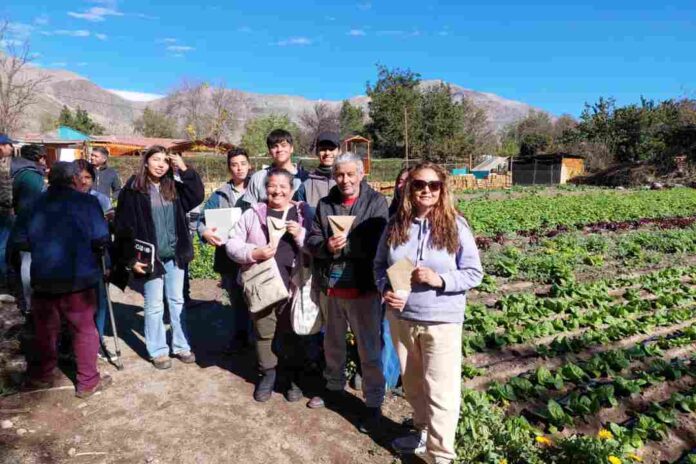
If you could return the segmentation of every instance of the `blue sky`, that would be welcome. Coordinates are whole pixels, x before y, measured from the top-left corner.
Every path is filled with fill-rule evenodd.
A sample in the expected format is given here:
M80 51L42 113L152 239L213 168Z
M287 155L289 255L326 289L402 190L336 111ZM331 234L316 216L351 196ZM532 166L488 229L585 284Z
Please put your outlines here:
M471 2L422 0L415 2L388 0L331 1L244 1L64 0L4 0L0 6L0 17L12 21L10 41L28 38L41 66L65 68L85 76L105 88L160 94L168 93L183 77L224 83L229 87L247 91L300 95L314 99L341 99L365 93L365 82L376 80L376 63L413 69L427 79L442 79L464 87L530 103L554 113L579 115L585 102L594 102L600 96L615 96L620 103L637 102L642 95L659 100L684 96L696 97L696 1L644 1L562 2L542 0L526 3L501 0Z

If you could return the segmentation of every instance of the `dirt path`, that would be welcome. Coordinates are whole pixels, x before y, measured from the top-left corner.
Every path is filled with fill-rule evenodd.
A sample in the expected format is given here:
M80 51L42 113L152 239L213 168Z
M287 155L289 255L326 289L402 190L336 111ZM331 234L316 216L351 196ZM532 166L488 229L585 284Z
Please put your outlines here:
M233 462L256 463L365 463L384 464L401 462L387 450L390 440L404 432L401 423L410 412L402 399L388 398L384 407L385 417L382 429L372 437L359 433L355 426L363 403L356 398L342 411L307 409L304 402L289 404L278 393L266 404L253 402L254 357L252 352L242 356L227 356L223 350L227 343L230 311L219 304L221 293L213 281L193 281L192 296L199 303L189 309L188 322L192 346L198 357L197 365L185 365L177 361L169 371L157 371L144 358L145 349L142 334L142 299L136 292L112 290L125 367L123 372L101 362L99 368L113 376L115 382L111 388L85 401L75 398L71 385L50 391L16 394L0 399L0 421L10 420L12 427L0 430L0 463L218 463Z

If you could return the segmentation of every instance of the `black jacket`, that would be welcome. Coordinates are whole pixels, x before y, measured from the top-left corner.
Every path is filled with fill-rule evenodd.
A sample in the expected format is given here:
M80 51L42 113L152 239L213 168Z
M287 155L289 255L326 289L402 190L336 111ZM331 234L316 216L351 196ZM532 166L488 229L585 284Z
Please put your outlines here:
M155 248L155 256L157 256L157 240L149 196L133 188L134 176L128 180L120 193L114 221L115 230L114 271L112 277L112 283L123 289L128 284L128 268L132 266L135 260L134 240L138 239L153 244ZM200 205L204 199L204 187L200 177L190 166L186 171L181 172L181 182L175 182L177 197L174 202L175 210L175 229L177 238L175 252L175 260L178 266L182 268L193 259L193 246L186 217L186 213ZM162 263L156 258L154 272L143 277L147 279L160 276L165 272Z
M328 250L325 242L333 235L328 220L328 215L341 215L342 194L336 185L329 191L329 195L320 200L315 213L311 230L305 241L305 246L315 259L314 264L317 272L313 275L319 278L319 288L324 292L329 286L329 277L332 263L344 260L352 260L356 270L355 275L355 286L363 293L376 290L373 272L373 263L379 241L388 219L388 207L385 197L371 188L364 180L360 187L360 193L357 200L351 208L352 215L356 216L349 235L347 244L338 257L334 257Z

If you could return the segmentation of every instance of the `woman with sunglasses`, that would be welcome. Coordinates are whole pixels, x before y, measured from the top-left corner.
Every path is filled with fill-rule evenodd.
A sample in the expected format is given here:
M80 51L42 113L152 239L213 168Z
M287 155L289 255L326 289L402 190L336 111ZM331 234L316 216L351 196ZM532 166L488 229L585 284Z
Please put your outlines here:
M396 321L397 331L394 335L400 360L402 380L406 397L413 409L413 417L416 433L395 439L391 445L401 454L417 453L430 463L451 463L456 456L454 447L455 433L459 417L461 385L461 340L466 301L466 292L482 283L483 272L475 241L466 221L456 212L447 185L447 173L440 167L432 163L421 163L411 171L404 187L401 203L382 236L375 260L375 274L378 288L382 293L386 306ZM411 292L407 295L393 291L387 277L387 268L404 259L409 260L415 267L411 275Z

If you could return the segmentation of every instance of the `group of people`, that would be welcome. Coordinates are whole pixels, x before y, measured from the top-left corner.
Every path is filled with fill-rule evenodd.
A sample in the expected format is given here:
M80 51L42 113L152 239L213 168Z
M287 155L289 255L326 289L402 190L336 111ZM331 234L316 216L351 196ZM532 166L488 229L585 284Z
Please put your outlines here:
M267 402L278 388L289 402L300 401L306 394L301 387L307 361L323 347L324 387L310 395L308 408L346 408L346 335L350 328L357 344L365 405L358 428L366 434L379 429L386 386L382 368L382 320L387 319L400 365L404 393L413 410L414 432L391 443L398 453L417 453L430 462L445 463L455 459L454 442L460 402L461 338L467 291L481 283L483 272L472 231L454 207L447 183L447 173L437 165L425 162L400 173L392 205L366 182L362 159L351 152L341 153L338 134L321 132L314 143L319 165L312 173L292 163L293 139L288 131L276 129L266 137L271 166L251 173L248 153L237 147L226 153L230 180L214 191L204 204L197 225L198 239L215 248L214 264L234 312L234 333L229 334L234 350L254 342L259 373L252 398L259 402ZM80 179L87 166L73 163L55 163L49 174L49 188L33 202L31 216L21 231L23 248L32 256L31 279L33 294L32 312L40 340L40 359L30 364L29 379L36 384L50 384L55 366L56 321L63 315L73 332L77 371L77 396L86 397L111 382L107 376L100 377L96 369L98 337L94 321L100 290L99 260L111 261L109 281L122 288L134 279L142 284L144 299L144 329L147 352L155 368L169 369L172 356L184 363L196 362L189 344L184 315L184 269L193 257L193 245L185 214L204 202L203 184L195 169L162 147L152 147L144 153L138 173L126 182L119 194L110 233L98 196L85 194ZM274 270L267 285L284 291L287 296L252 311L246 278L252 270L271 263ZM205 209L242 207L241 217L228 234L206 225ZM390 267L405 260L411 263L410 293L394 289L388 276ZM294 312L306 310L303 305L315 306L319 334L297 333ZM154 267L139 261L133 243L138 240L156 245ZM166 302L170 318L173 345L168 347L163 316ZM335 229L336 216L350 216L343 233ZM274 236L268 224L282 224L281 236Z

